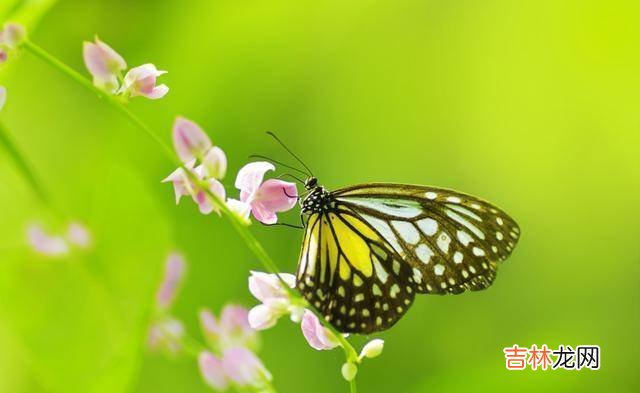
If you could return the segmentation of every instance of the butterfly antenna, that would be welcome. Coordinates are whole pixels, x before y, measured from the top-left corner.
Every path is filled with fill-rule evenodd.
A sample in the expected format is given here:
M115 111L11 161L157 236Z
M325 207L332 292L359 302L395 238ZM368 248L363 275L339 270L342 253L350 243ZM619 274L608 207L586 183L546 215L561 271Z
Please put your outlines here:
M290 154L308 171L308 175L312 177L315 177L309 167L294 153L272 132L267 130L267 134L274 138L286 151Z
M248 157L250 158L259 158L264 159L278 165L280 165L298 172L303 174L307 176L309 175L308 173L301 170L292 166L278 161L263 155L253 154Z
M298 177L292 174L288 173L284 173L280 175L275 178L279 178L277 179L284 177L290 177L297 181L303 185L306 183Z

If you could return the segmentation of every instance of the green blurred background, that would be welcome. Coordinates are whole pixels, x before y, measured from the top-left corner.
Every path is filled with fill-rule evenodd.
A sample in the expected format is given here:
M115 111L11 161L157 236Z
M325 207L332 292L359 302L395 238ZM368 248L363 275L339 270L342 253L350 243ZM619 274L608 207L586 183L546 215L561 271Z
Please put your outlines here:
M97 34L124 55L131 67L149 61L170 72L162 79L172 90L162 101L132 100L130 107L169 141L173 117L181 114L200 123L229 156L228 190L233 194L233 176L253 152L289 159L263 132L273 129L310 164L324 185L331 188L367 181L395 181L451 187L489 199L511 213L523 227L523 239L488 291L457 296L421 296L399 325L380 335L387 343L383 356L365 363L358 377L361 392L500 391L639 391L640 381L636 361L640 320L640 159L640 4L636 1L500 1L362 1L224 0L168 1L0 0L0 14L30 23L32 39L84 74L80 44ZM173 312L199 337L197 310L206 305L217 311L228 301L255 304L246 287L248 272L260 266L225 220L200 214L188 200L175 207L171 186L159 183L172 169L157 146L95 96L26 52L3 68L0 81L10 93L1 117L65 215L85 222L94 235L94 248L62 261L37 256L27 247L24 229L29 222L40 221L53 230L66 224L40 205L4 151L0 151L0 392L206 392L192 357L169 359L145 350L146 321L165 256L174 248L183 252L189 263L188 277ZM339 374L342 352L316 352L307 346L297 326L284 320L263 335L262 357L281 392L339 392L348 389ZM603 349L600 371L506 371L502 349L515 343L521 345L598 344ZM250 228L284 270L294 271L301 238L300 231L254 225ZM297 222L296 210L284 219Z

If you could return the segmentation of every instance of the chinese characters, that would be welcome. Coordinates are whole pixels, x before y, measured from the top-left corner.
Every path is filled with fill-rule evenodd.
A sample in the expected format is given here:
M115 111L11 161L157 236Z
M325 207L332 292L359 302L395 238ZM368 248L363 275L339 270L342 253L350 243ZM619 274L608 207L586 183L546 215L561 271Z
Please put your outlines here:
M544 370L551 369L579 370L583 369L598 370L600 367L600 347L597 345L578 345L575 349L569 345L560 345L557 349L553 350L549 349L547 345L543 344L539 349L535 343L529 348L519 346L515 343L513 346L504 348L505 362L507 370L524 370L529 366L532 370L536 370L540 369Z

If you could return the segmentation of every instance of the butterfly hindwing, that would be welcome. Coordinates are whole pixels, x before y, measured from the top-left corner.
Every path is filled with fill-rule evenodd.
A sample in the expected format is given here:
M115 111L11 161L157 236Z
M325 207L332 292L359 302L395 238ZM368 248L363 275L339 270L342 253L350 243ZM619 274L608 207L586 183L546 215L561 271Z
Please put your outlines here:
M412 275L418 292L439 294L458 293L468 290L479 290L490 286L496 274L497 264L508 257L519 239L520 229L513 219L492 204L472 196L441 188L392 184L366 184L338 190L332 193L339 208L353 213L372 226L400 257L403 262L412 268Z
M337 210L311 214L307 223L297 275L297 286L305 298L317 309L338 329L343 332L367 333L387 329L400 319L412 303L415 293L415 286L412 276L412 270L377 232L371 226L357 215L346 211Z

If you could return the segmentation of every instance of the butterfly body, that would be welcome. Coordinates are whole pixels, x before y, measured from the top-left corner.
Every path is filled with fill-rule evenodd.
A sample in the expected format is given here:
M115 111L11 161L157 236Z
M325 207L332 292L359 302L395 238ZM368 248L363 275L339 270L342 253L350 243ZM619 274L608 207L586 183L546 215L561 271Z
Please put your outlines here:
M388 329L404 315L413 302L416 293L437 294L461 293L467 290L480 290L489 287L495 277L498 262L503 261L513 250L520 234L519 226L508 215L491 204L478 198L447 189L399 184L374 183L353 186L331 192L319 185L313 176L304 184L309 194L301 201L303 215L307 216L303 245L297 271L297 289L321 314L341 332L368 333Z

